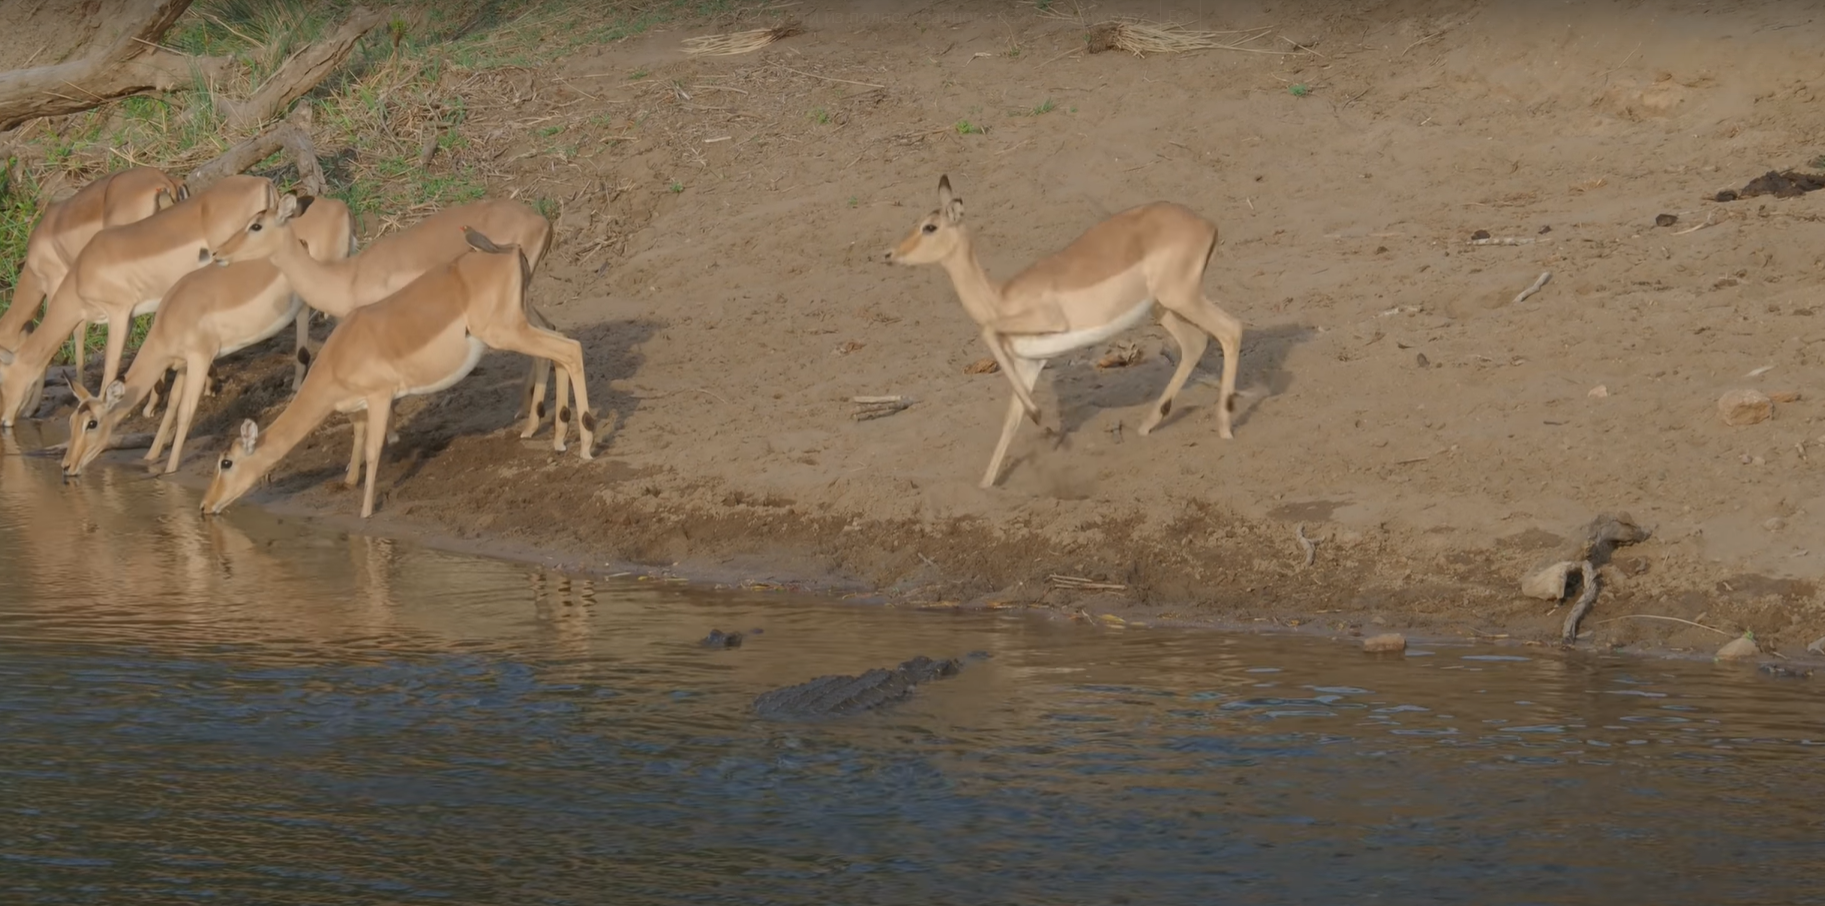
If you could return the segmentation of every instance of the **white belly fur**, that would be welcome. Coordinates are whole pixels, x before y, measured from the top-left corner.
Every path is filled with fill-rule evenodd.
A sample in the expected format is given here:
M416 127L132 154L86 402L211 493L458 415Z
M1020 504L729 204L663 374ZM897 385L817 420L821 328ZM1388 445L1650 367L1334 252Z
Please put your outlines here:
M156 312L162 301L162 296L141 302L134 306L131 314L135 317Z
M1031 360L1049 359L1077 349L1093 345L1130 329L1146 319L1155 301L1149 297L1117 319L1104 325L1082 330L1043 334L1007 335L1007 346L1014 355Z
M407 396L429 394L444 390L458 382L470 373L488 348L483 342L473 336L467 336L468 350L467 356L457 369L434 383L426 386L405 389L395 394L395 399Z
M224 346L217 354L218 358L236 352L274 336L285 327L295 323L297 315L303 305L303 300L295 294L287 294L291 305L268 326L262 328L254 335L250 336L239 342Z

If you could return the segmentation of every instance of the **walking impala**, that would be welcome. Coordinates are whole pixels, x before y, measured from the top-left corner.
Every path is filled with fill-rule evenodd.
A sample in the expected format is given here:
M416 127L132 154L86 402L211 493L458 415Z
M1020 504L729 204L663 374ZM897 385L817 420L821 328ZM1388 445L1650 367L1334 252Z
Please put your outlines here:
M310 307L341 319L354 310L387 298L426 272L451 261L470 250L462 232L466 226L505 245L519 246L535 269L551 243L551 224L531 206L512 200L490 199L441 210L404 229L376 240L360 252L342 260L318 260L300 250L287 217L273 210L228 242L212 250L218 263L269 258ZM545 417L544 398L551 363L537 358L531 365L521 397L527 419L520 437L533 437ZM534 306L527 307L527 316L535 326L548 331L554 327ZM302 349L293 383L296 388L310 358ZM566 405L565 377L560 376L556 396L559 409ZM563 451L562 438L554 438L554 450Z
M30 234L9 307L0 317L0 349L17 350L27 335L29 324L56 290L85 246L102 229L137 222L188 197L187 189L164 172L150 167L133 167L113 172L94 180L63 201L48 206ZM73 360L76 373L81 374L84 366L86 321L74 327Z
M574 387L580 434L579 457L591 459L596 416L589 408L580 343L561 334L531 325L526 314L531 265L521 248L496 246L478 232L463 230L471 250L430 271L388 298L348 314L325 341L296 396L264 434L252 419L243 422L240 435L224 454L200 505L205 514L216 514L242 495L333 411L351 415L358 447L364 447L366 475L361 514L366 519L373 511L376 475L394 399L437 392L450 387L469 373L487 348L505 349L552 361L559 369L560 394L567 379ZM572 411L561 405L553 428L560 448ZM352 454L346 479L351 487L359 477L361 463ZM284 207L295 203L286 195L280 216L290 219Z
M222 267L204 267L185 276L171 287L123 380L108 383L98 396L89 394L78 381L71 385L80 402L70 417L69 442L61 465L65 480L75 477L104 450L119 424L171 369L177 372L165 413L144 460L155 461L167 440L172 446L163 472L175 472L182 460L182 451L198 403L207 385L211 361L270 338L298 320L304 303L271 261L255 259ZM348 206L333 198L301 198L298 203L304 212L291 223L296 236L313 258L339 260L352 252L352 224Z
M140 221L99 231L82 250L48 302L39 328L30 334L16 351L0 349L0 428L10 428L64 340L80 321L105 321L108 325L102 385L110 384L116 376L133 316L155 311L164 293L182 276L210 263L209 249L248 228L258 215L272 205L275 194L269 179L233 175Z
M1217 239L1216 226L1182 205L1159 201L1122 211L1097 224L1059 252L1038 260L1005 283L996 284L982 268L963 218L963 207L945 175L938 182L938 209L918 221L911 232L883 256L888 263L907 265L937 263L946 270L961 301L1013 389L1014 396L981 487L993 487L1023 412L1038 423L1038 408L1030 393L1048 359L1109 339L1143 321L1157 302L1163 309L1160 322L1181 349L1182 356L1167 387L1138 430L1143 437L1158 426L1214 336L1224 352L1220 402L1216 413L1220 438L1230 438L1243 325L1202 294L1202 279Z

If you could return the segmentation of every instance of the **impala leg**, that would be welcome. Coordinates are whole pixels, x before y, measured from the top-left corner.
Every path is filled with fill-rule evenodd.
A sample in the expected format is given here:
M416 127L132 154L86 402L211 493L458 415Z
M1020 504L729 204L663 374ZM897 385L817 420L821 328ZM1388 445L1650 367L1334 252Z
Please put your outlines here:
M1005 346L1003 335L990 328L984 327L981 332L982 339L989 347L992 355L1012 386L1016 401L1022 406L1025 413L1035 424L1039 425L1039 410L1031 395L1030 389L1017 377L1014 362L1019 360Z
M208 387L210 360L193 360L186 363L181 378L181 388L175 385L172 393L166 404L166 418L170 419L170 412L175 402L178 412L170 454L165 469L166 474L176 472L181 465L183 449L195 413L204 390Z
M366 470L361 517L368 518L373 510L379 461L387 438L392 397L389 393L369 398L365 436L365 462Z
M123 314L114 314L108 319L103 372L100 386L106 388L118 375L119 368L132 323L132 316L130 308Z
M309 321L313 310L307 306L300 306L296 319L295 334L294 373L290 389L295 393L301 385L307 370L310 355L309 348Z
M78 322L72 334L72 361L74 372L80 381L84 370L86 338L88 331L89 323L86 319ZM105 382L102 386L106 386Z
M567 368L556 368L555 400L559 412L568 413L572 394L570 389L571 373ZM561 453L567 448L564 443L568 426L567 420L554 418L554 429L553 451Z
M142 459L147 462L155 462L167 443L171 441L173 428L175 424L178 407L168 402L151 445ZM176 370L170 386L171 395L174 399L182 396L187 386L184 370Z
M1235 403L1235 391L1239 367L1240 347L1244 331L1241 321L1219 307L1199 292L1194 291L1183 305L1172 305L1171 309L1207 332L1219 342L1224 356L1221 384L1221 404L1218 410L1219 437L1227 439L1232 438L1231 421Z
M360 484L362 457L364 450L367 421L365 412L351 413L352 436L351 452L345 476L345 485L352 489Z
M1173 401L1199 362L1208 345L1209 337L1204 331L1168 309L1162 316L1161 323L1177 344L1181 352L1180 360L1165 390L1139 428L1139 434L1145 436L1158 426L1170 412Z
M529 371L525 380L523 397L524 403L525 423L520 436L523 439L532 437L541 425L546 409L544 403L546 390L552 367L552 361L542 358L534 358L530 364ZM561 407L565 402L561 390L556 404Z
M530 438L536 433L547 411L544 406L545 393L553 364L550 360L535 357L530 364L523 395L523 413L526 419L521 435L522 439ZM556 334L555 325L535 306L528 302L522 305L528 322L534 329ZM557 407L563 407L567 400L561 383L555 401ZM560 439L555 448L562 452L563 447Z
M472 334L491 347L516 352L537 358L549 360L550 364L567 372L575 399L574 409L560 399L554 430L554 450L564 451L563 440L573 413L578 426L581 442L578 455L585 460L593 458L595 419L589 408L581 343L556 332L536 327L523 320L513 323L472 328Z
M157 411L157 407L161 397L164 393L175 387L173 371L168 369L166 373L152 387L147 395L145 403L141 411L142 416L149 418ZM148 458L156 458L156 453L154 456Z
M994 486L999 475L1003 461L1020 424L1024 412L1019 396L1011 397L1008 411L1000 437L985 474L978 487L986 489ZM1015 370L1010 374L1018 386L1030 393L1046 363L1044 359L1028 359L1015 357L1013 361Z

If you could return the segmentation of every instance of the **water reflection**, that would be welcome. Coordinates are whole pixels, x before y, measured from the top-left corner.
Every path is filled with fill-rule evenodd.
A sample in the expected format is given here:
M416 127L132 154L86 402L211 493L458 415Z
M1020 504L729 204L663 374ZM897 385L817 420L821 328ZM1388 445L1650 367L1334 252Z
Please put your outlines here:
M706 595L643 583L593 581L370 538L314 532L246 507L202 521L190 492L111 468L61 487L53 460L0 456L0 825L0 902L469 903L1408 903L1825 902L1814 880L1825 846L1817 765L1825 750L1816 685L1701 665L1547 657L1468 647L1390 661L1307 641L1154 631L1098 632L1018 618L851 607L770 596ZM756 721L745 709L758 691L818 674L980 649L995 655L890 712L819 724ZM709 628L765 631L729 652L694 645Z

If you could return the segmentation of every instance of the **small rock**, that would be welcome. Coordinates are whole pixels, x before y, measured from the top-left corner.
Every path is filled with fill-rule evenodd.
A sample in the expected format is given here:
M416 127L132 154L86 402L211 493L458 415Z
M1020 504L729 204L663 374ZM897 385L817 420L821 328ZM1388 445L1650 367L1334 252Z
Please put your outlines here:
M1722 646L1715 654L1716 659L1738 659L1758 656L1761 652L1753 638L1746 634L1744 636L1734 639Z
M1539 234L1543 235L1551 232L1552 228L1550 225L1544 225L1539 228L1538 233Z
M1423 352L1416 355L1416 364L1421 368L1425 368L1430 367L1430 362Z
M1738 194L1736 191L1727 189L1717 192L1714 197L1716 202L1728 202L1737 200Z
M1471 240L1481 240L1491 238L1491 234L1486 230L1480 229L1472 233Z
M1655 223L1657 227L1668 227L1677 223L1678 219L1677 215L1669 213L1661 213L1655 219Z
M1718 401L1719 414L1725 424L1735 426L1753 425L1769 418L1772 414L1772 400L1766 395L1754 389L1739 389L1725 392Z
M1769 394L1770 401L1778 403L1790 403L1799 401L1802 397L1801 393L1797 391L1787 390L1783 391L1776 391Z
M1778 532L1785 528L1787 524L1784 518L1776 516L1765 521L1762 525L1765 531Z
M1407 645L1406 640L1402 634L1396 633L1384 633L1363 640L1362 647L1365 652L1372 653L1387 653L1404 651Z
M1524 595L1538 599L1556 602L1561 601L1565 596L1567 582L1570 574L1575 571L1580 571L1580 561L1562 561L1545 567L1524 578L1521 584L1521 590Z
M1599 399L1606 398L1609 394L1606 385L1598 385L1591 389L1587 394L1588 398Z

